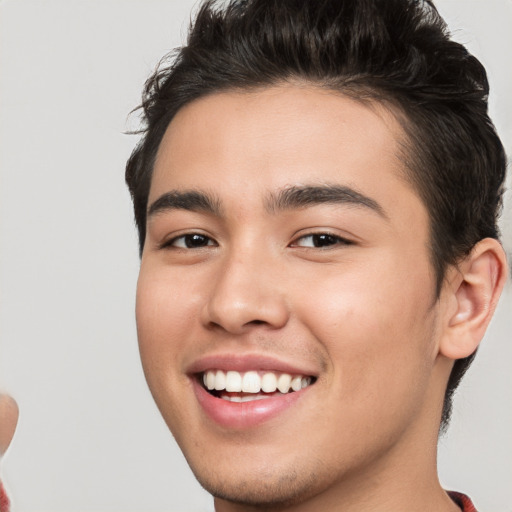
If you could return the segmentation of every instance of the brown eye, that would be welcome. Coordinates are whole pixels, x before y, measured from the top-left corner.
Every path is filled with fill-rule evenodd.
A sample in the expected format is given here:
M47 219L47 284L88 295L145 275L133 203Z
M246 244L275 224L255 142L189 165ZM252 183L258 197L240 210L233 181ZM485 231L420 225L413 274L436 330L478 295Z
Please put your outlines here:
M170 241L166 246L171 247L175 247L185 249L194 249L206 247L215 245L214 241L210 238L204 235L196 233L192 233L177 237Z
M348 245L352 243L350 241L345 239L338 236L327 233L319 233L317 234L312 234L304 236L298 239L294 245L300 247L323 248L330 247L338 245Z

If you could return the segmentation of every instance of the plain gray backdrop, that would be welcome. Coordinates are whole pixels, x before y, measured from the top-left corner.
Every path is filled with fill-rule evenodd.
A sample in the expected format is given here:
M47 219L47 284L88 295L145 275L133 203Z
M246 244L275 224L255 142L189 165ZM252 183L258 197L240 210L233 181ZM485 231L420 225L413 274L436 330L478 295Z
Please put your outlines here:
M198 486L151 400L139 363L134 320L134 297L138 266L137 242L129 196L124 184L124 164L138 138L122 133L138 124L127 120L128 112L138 104L143 83L163 55L184 40L194 0L2 0L0 4L0 388L16 396L21 409L19 429L0 469L18 512L177 512L213 510L211 498ZM440 442L440 474L444 487L470 493L480 512L509 512L512 477L512 295L510 282L476 361L457 395L451 430ZM512 47L512 0L441 0L436 3L456 36L487 65L491 86L491 113L510 156L512 139L512 69L509 51ZM511 200L509 196L503 225L504 242L509 254L512 246Z

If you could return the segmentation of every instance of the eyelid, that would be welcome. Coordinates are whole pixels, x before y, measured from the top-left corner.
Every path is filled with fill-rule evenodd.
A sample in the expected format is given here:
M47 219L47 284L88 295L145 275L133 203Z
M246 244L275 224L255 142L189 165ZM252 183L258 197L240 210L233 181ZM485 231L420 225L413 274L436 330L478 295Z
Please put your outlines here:
M182 250L197 250L206 247L218 246L218 244L214 238L203 232L193 230L171 235L171 237L167 237L164 241L159 244L159 249L167 249L172 248ZM193 236L195 235L200 236L205 238L209 240L209 241L214 243L208 243L206 246L194 248L183 247L174 245L177 240L183 239L188 236Z
M352 239L333 232L327 229L320 229L308 232L307 232L294 237L294 238L290 245L292 247L300 247L316 249L321 249L323 247L305 246L298 245L298 241L311 237L325 235L334 238L338 242L322 249L334 248L341 246L355 245L353 244L357 243Z

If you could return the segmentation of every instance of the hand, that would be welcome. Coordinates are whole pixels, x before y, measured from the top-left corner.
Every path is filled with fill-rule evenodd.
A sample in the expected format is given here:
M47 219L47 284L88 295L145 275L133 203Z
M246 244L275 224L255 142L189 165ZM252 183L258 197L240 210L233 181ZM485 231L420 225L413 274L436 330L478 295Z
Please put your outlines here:
M9 395L0 394L0 459L7 449L11 441L14 434L18 419L18 407L15 401ZM9 500L0 481L0 512L9 512Z
M18 407L14 399L8 395L0 394L0 457L5 453L11 441L15 431L18 419Z

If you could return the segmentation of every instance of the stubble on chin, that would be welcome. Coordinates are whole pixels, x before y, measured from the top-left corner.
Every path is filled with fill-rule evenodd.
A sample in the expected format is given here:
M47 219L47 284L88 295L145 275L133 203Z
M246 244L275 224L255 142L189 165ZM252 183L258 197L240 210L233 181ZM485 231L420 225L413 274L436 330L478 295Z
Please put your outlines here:
M192 468L197 479L203 488L209 492L216 500L216 505L219 501L224 501L250 509L267 511L280 510L304 502L321 492L318 488L319 482L315 473L304 474L300 475L295 471L289 471L284 475L255 474L253 478L242 477L227 479L220 474L209 471L205 474L197 472Z

